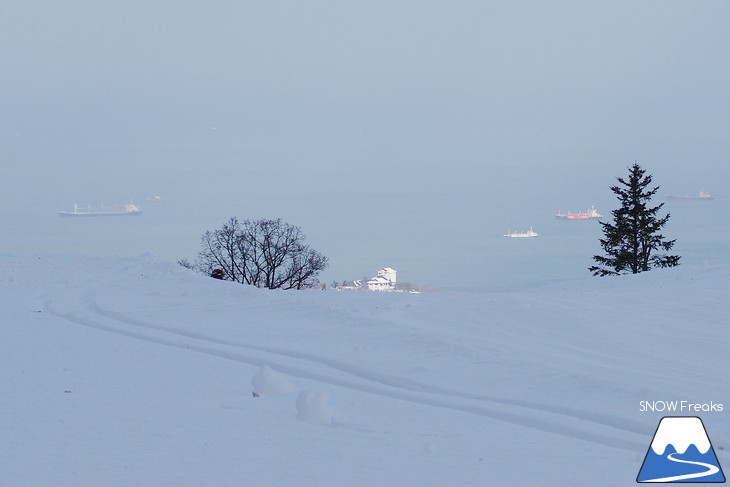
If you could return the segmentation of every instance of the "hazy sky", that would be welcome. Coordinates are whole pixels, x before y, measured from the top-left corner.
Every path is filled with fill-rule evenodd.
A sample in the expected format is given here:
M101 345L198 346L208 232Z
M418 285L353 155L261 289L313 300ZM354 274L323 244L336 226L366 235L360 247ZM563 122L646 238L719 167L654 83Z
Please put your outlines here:
M324 212L330 202L351 203L351 218L362 228L339 227L337 248L353 244L345 239L373 235L388 206L368 199L396 197L395 201L420 203L425 211L407 213L407 219L425 220L442 211L448 221L480 205L497 202L527 186L533 199L550 174L555 176L553 194L576 191L560 181L581 180L588 194L609 186L636 159L669 187L692 192L703 186L720 194L727 187L730 119L730 2L719 1L420 1L277 0L255 1L25 1L0 3L0 139L4 206L37 192L54 208L74 203L155 191L219 205L209 213L210 229L234 214L240 217L283 216L326 242ZM403 238L426 238L430 232L425 224ZM193 246L203 228L191 227ZM372 266L393 265L376 256ZM537 211L547 211L535 197ZM497 221L499 233L508 222Z
M593 151L645 150L650 144L670 143L689 153L727 142L730 5L725 1L509 1L275 1L79 1L52 1L4 2L0 10L0 48L3 58L1 127L3 135L45 131L83 138L126 132L133 140L151 129L172 137L214 127L239 140L251 138L296 139L300 136L316 138L354 138L359 134L390 135L395 140L427 140L431 143L468 145L472 150L535 151L568 147Z

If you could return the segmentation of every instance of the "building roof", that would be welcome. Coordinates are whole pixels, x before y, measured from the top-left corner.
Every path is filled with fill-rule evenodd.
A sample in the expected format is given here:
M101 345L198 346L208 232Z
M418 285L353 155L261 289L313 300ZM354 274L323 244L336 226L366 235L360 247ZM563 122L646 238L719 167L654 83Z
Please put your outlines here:
M391 281L385 278L381 277L375 277L366 282L369 284L389 284L392 282Z

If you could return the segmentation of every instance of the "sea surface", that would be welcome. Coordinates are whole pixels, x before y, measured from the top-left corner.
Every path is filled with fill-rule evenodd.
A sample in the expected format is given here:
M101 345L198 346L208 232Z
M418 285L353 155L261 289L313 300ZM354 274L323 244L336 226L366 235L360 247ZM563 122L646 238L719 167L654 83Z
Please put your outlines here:
M229 218L280 218L303 229L311 246L328 257L330 265L321 277L324 282L369 278L386 265L397 270L399 280L442 291L465 292L509 291L558 281L588 278L593 255L600 253L601 230L598 221L557 221L555 212L584 211L592 205L607 218L618 203L609 188L633 161L616 154L539 154L509 158L473 154L457 156L442 148L436 151L387 147L380 150L335 143L330 152L301 147L215 145L198 142L130 148L123 144L75 146L70 144L45 145L6 139L0 212L3 224L1 253L64 253L132 256L149 253L174 261L195 258L203 231L217 229ZM666 203L661 213L672 213L664 235L677 240L674 252L680 254L684 265L730 264L730 194L722 183L728 172L695 171L675 161L673 165L658 163L650 168L660 189L653 203ZM140 216L92 218L59 218L57 211L72 209L74 204L123 204L131 200L144 211ZM702 188L717 196L713 201L663 201L667 193L696 193ZM529 239L504 238L508 231L525 231L531 226L541 237Z

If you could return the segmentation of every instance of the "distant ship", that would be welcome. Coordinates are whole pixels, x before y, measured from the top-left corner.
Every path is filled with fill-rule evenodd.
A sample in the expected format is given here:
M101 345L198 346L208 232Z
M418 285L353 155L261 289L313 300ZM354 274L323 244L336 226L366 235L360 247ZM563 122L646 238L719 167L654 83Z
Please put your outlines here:
M509 232L509 230L507 234L504 234L504 237L515 238L530 238L539 237L539 234L536 232L534 232L532 226L531 226L529 230L525 232Z
M59 211L57 215L64 217L80 217L103 216L113 216L136 215L140 215L143 211L130 201L121 208L116 205L102 205L95 207L90 205L82 206L75 204L73 211Z
M688 194L682 195L667 195L665 199L672 201L707 201L715 199L711 194L704 191L705 190L700 190L697 196L693 196Z
M572 213L570 212L565 214L558 212L555 216L556 219L561 220L584 220L597 219L602 218L602 215L597 212L594 206L590 206L592 207L584 212L578 213Z

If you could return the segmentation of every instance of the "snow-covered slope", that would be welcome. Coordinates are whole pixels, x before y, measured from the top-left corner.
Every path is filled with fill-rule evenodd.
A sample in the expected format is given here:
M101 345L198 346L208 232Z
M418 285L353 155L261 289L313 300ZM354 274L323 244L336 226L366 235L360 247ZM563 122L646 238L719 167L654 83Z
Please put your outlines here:
M2 481L14 486L187 486L294 485L299 486L632 485L662 412L641 412L640 401L685 400L694 403L730 403L727 302L730 267L677 268L618 278L596 278L508 294L389 294L327 291L272 292L206 278L150 256L129 259L70 256L9 256L0 256L0 374L4 399L0 403L0 467ZM726 459L721 447L730 434L727 412L685 413L702 417L721 463Z

